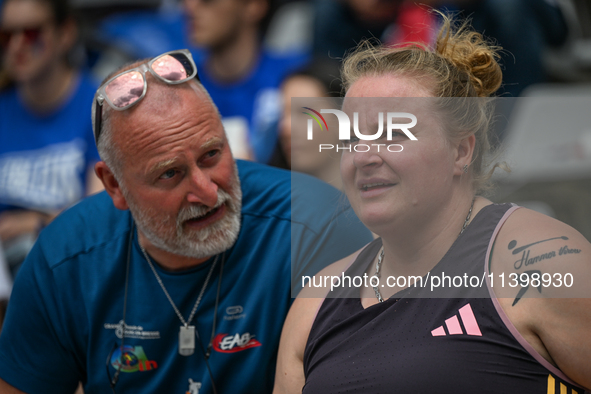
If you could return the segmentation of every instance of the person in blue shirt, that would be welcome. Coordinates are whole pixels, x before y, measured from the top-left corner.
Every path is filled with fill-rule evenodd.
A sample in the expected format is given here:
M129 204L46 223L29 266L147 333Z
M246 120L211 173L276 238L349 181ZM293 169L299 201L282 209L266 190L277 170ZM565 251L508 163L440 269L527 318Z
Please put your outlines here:
M0 47L2 51L2 67L13 84L0 93L0 239L14 273L28 251L38 230L45 225L62 209L76 202L85 195L100 190L101 186L92 169L99 158L94 145L89 113L96 85L85 72L68 60L76 38L76 26L66 0L6 0L1 4L0 21Z
M281 113L281 97L279 87L286 76L304 65L308 60L308 53L276 54L263 46L262 37L270 14L270 0L233 0L211 1L184 0L185 9L188 17L190 34L193 44L204 50L205 54L198 62L201 81L221 113L234 156L250 159L263 163L269 163L277 142L277 126Z
M283 321L303 276L313 274L330 262L349 254L371 240L371 233L360 223L337 189L311 177L244 161L234 161L217 110L202 85L195 80L196 68L188 51L173 51L146 63L141 61L122 70L98 89L93 110L96 140L102 160L94 167L106 190L65 211L43 231L17 277L0 340L0 392L55 393L73 392L81 381L86 393L263 393L272 391L276 355Z

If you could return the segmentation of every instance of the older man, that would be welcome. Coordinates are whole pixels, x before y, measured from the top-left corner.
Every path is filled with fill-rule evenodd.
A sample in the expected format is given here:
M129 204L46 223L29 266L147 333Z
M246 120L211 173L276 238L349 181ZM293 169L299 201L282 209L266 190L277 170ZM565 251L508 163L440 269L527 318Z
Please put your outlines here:
M102 160L95 168L107 192L86 200L65 212L44 230L23 267L15 284L0 342L0 393L72 393L81 380L87 393L120 392L131 393L261 393L271 391L275 359L281 327L291 301L290 273L297 279L301 274L318 270L322 265L347 255L371 239L332 187L313 179L289 173L248 162L233 161L218 113L202 86L195 79L196 69L188 51L178 51L162 55L147 63L134 64L107 81L98 91L95 104L95 134Z

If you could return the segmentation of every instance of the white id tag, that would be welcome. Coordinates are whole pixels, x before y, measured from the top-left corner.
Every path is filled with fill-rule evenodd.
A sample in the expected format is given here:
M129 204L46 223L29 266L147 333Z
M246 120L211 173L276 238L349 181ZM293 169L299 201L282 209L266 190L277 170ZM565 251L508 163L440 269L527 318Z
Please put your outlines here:
M193 354L195 349L195 326L181 326L179 333L179 354L183 356L189 356Z

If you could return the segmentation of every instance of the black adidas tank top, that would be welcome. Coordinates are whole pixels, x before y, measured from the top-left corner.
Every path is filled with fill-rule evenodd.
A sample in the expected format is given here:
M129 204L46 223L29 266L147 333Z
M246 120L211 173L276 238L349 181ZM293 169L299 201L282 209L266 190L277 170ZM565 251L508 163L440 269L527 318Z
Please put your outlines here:
M430 289L408 288L397 293L389 299L364 309L358 295L353 298L326 298L320 308L310 332L304 355L305 394L358 393L426 393L581 394L585 391L571 382L564 374L541 357L521 336L507 318L486 285L462 292L459 298L422 298ZM484 206L430 274L482 276L486 273L487 256L498 231L508 216L517 208L509 204ZM363 275L381 248L381 239L368 244L344 275Z

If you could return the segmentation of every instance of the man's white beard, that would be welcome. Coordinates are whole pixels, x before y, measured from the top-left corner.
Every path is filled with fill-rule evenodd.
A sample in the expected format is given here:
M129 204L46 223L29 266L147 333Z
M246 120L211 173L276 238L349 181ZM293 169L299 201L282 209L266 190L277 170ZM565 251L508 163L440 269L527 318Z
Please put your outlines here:
M158 220L158 211L152 208L148 209L140 208L126 190L122 187L123 192L130 210L138 228L152 245L167 252L188 257L201 259L213 256L229 249L235 242L239 234L241 213L241 202L242 196L237 169L235 169L230 194L218 187L218 198L215 208L209 208L201 205L194 205L181 209L176 218L168 216ZM213 209L218 208L225 203L226 212L222 218L199 231L184 231L183 223L187 220L201 216Z

